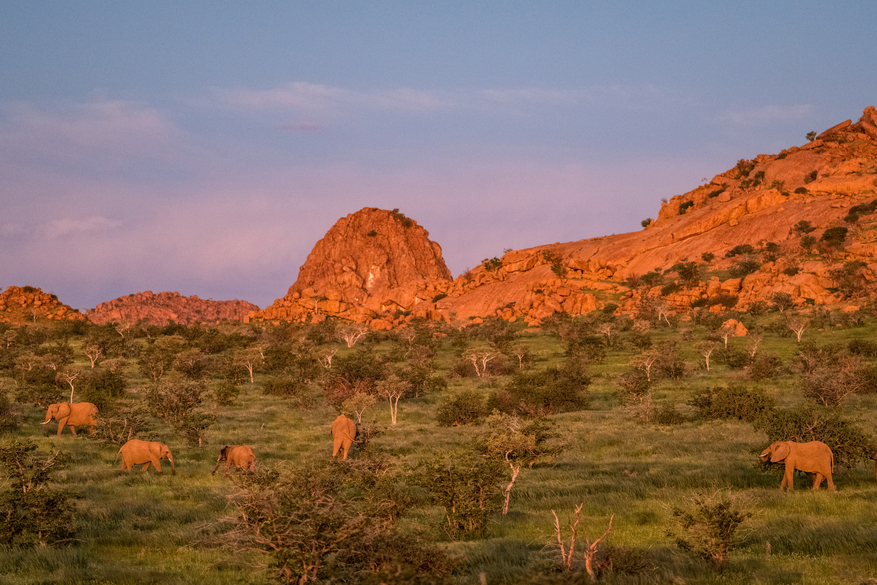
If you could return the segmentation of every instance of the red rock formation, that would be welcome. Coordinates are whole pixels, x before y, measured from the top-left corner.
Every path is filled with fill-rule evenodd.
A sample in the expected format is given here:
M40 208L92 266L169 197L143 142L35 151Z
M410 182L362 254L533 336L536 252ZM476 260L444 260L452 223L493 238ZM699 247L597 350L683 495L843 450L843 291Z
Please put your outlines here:
M80 312L60 302L55 295L42 292L39 288L28 286L23 287L9 286L0 293L0 322L18 325L25 323L32 323L43 319L51 321L80 320L85 318Z
M857 222L844 221L852 207L877 200L877 111L869 106L858 123L847 122L834 126L806 145L743 161L700 187L664 202L655 221L642 231L507 252L499 265L478 266L450 283L439 248L419 226L403 227L404 216L369 208L343 219L317 244L289 293L263 312L251 316L256 319L299 320L337 316L370 323L375 329L397 326L415 316L432 319L463 320L494 315L511 320L523 318L533 325L555 312L584 313L615 303L621 312L632 312L644 296L675 309L687 309L692 302L730 294L739 297L739 308L770 299L776 292L788 293L796 304L844 305L830 271L853 259L865 263L859 272L867 287L858 294L872 294L877 282L877 212L862 214ZM665 292L659 287L631 290L626 279L660 268L665 271L679 261L701 261L703 252L714 253L704 281ZM817 239L830 227L849 227L849 234L841 249L817 248L817 253L805 253L794 227L800 220L811 222ZM715 273L724 273L740 259L724 257L736 245L749 244L760 251L770 241L775 252L758 254L759 269L745 277L720 279Z
M255 320L320 320L325 315L339 316L361 321L377 321L376 328L392 322L400 312L406 312L415 305L432 298L451 285L451 275L443 260L440 246L429 240L426 230L396 210L390 211L373 208L366 208L339 220L315 246L300 270L299 276L286 295L261 312L250 316Z
M86 316L92 323L103 324L110 322L131 323L142 322L153 325L165 325L171 321L186 325L197 322L208 323L223 321L243 321L248 314L259 309L256 305L240 300L222 301L204 300L195 295L188 297L182 296L177 292L163 292L155 294L149 291L122 297L103 303L86 312Z

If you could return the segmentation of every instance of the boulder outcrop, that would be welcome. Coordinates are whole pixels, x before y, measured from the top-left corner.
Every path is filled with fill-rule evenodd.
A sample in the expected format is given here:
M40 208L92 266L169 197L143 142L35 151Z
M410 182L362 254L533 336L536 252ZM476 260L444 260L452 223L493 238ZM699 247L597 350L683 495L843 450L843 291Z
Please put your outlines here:
M19 287L15 286L9 286L0 293L0 323L9 323L15 325L37 322L41 320L56 321L72 321L85 319L83 315L78 311L60 302L56 295L44 292L38 288L30 286Z
M259 309L256 305L242 300L219 301L201 299L197 296L183 296L176 292L159 292L145 291L105 302L86 312L88 320L97 324L113 322L134 324L140 322L152 325L165 325L171 322L187 325L198 322L211 323L222 321L243 321L248 314Z

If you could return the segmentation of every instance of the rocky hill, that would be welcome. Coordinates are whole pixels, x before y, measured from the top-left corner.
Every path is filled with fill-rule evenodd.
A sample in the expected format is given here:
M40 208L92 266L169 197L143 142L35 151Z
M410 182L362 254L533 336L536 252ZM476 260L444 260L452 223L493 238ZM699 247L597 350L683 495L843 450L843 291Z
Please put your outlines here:
M390 211L373 208L365 208L339 220L315 246L300 270L298 278L286 295L261 312L251 315L250 320L277 320L302 321L329 315L343 317L360 322L364 321L375 322L374 326L389 326L398 313L403 313L412 307L423 305L452 284L451 275L443 260L440 246L429 239L429 233L413 220L395 210Z
M28 286L21 287L9 286L0 293L0 323L8 323L17 325L45 320L53 321L80 320L85 318L79 311L61 303L54 294L45 293L39 288Z
M222 301L204 300L195 295L187 297L175 292L154 293L150 291L146 291L105 302L86 312L86 316L92 323L103 324L110 322L131 323L143 322L154 325L164 325L172 321L176 323L188 325L196 322L209 323L228 320L243 321L249 313L260 310L257 306L245 301L238 300Z
M452 281L441 258L441 250L415 222L395 212L367 208L340 220L315 247L289 293L264 311L249 316L256 320L315 320L333 316L369 323L374 328L396 327L415 317L463 321L493 315L534 324L558 311L578 314L615 305L617 311L631 313L645 301L681 311L695 304L717 311L735 301L737 309L772 300L776 293L786 293L795 305L853 306L871 299L877 276L877 113L872 105L855 124L850 119L829 129L802 146L738 161L735 166L705 184L662 203L658 216L641 231L514 251L485 262Z

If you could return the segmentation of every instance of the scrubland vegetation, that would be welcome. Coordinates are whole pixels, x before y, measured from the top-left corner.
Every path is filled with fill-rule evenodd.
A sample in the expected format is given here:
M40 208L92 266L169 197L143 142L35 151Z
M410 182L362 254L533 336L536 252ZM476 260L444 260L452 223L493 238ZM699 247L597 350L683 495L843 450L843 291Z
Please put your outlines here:
M364 334L331 319L315 325L117 326L31 324L0 331L0 583L257 583L290 582L409 583L866 583L877 574L877 517L873 422L877 413L877 317L872 306L850 313L813 310L805 314L780 304L751 314L696 308L683 317L645 309L634 318L599 311L583 317L555 316L536 331L495 319L468 325L417 323L402 331ZM762 464L757 456L772 440L823 440L835 451L837 492L811 492L809 477L798 473L795 492L779 492L782 467ZM116 452L131 437L168 443L175 455L177 475L121 471ZM56 435L57 421L41 427L47 404L69 400L94 402L102 412L96 432ZM332 460L329 426L340 411L360 422L358 442L347 461ZM222 446L251 444L257 456L257 473L210 474ZM733 338L721 325L732 317L744 323L750 335Z

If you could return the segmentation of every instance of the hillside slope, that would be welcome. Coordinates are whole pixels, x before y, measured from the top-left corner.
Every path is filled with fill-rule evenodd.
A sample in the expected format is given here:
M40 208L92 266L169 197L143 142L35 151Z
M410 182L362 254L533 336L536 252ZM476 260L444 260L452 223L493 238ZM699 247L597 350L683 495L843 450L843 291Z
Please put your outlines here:
M802 146L738 162L734 167L691 191L663 202L656 220L641 231L511 251L450 281L442 274L419 272L416 277L403 276L381 288L371 289L366 302L349 293L355 289L365 290L357 279L345 293L306 275L306 267L288 295L263 312L249 316L253 319L310 320L334 316L369 323L377 329L401 325L413 318L460 320L496 315L512 320L523 318L534 325L555 312L582 314L614 303L621 312L632 312L645 297L681 310L693 302L708 306L735 295L739 308L771 299L776 292L787 293L795 304L833 305L867 299L877 278L877 216L873 203L877 194L877 113L871 105L858 122L844 121ZM701 279L681 279L676 272L666 272L679 262L697 263ZM326 237L314 250L313 258L337 258L331 247L339 239ZM650 272L653 278L645 282L663 281L663 286L644 286L639 277ZM837 241L838 230L828 231L835 239L820 239L829 228L847 229L841 241ZM853 283L839 282L844 265ZM342 267L334 260L334 273L355 272ZM795 228L802 221L812 225L812 232ZM815 239L815 244L802 246L803 236Z

